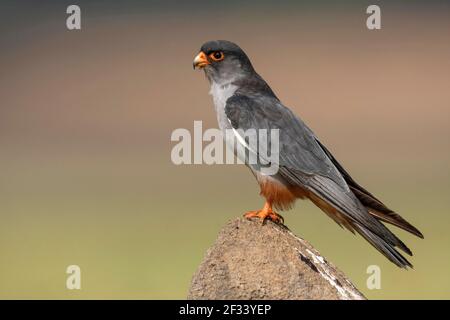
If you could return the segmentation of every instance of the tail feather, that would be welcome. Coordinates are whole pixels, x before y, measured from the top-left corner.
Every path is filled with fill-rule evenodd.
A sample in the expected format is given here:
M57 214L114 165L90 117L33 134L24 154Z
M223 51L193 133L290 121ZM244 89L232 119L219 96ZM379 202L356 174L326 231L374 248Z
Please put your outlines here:
M368 229L358 224L355 224L354 229L363 237L375 248L381 253L388 259L399 267L407 269L408 267L413 268L412 264L403 256L390 244L384 239L374 233Z
M371 215L378 219L391 224L415 235L420 238L424 238L423 234L416 228L398 214L391 210L372 194L356 182L344 168L340 164L326 147L317 140L319 144L338 170L342 175L352 191L358 199L368 210Z
M312 193L308 197L331 218L340 225L345 227L352 232L356 231L381 253L396 265L403 268L412 267L411 263L396 250L396 247L412 257L412 251L394 234L377 219L370 215L364 206L360 203L360 208L365 211L366 211L370 222L364 221L357 221L350 216L343 208L338 208L333 204L325 200L321 197Z

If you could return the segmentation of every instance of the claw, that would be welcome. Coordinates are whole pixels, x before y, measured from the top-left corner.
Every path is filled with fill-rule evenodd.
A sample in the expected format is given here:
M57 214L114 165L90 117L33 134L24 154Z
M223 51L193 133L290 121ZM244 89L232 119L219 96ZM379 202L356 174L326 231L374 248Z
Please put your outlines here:
M280 215L272 210L271 204L267 202L266 203L263 209L261 210L254 211L250 211L244 214L244 218L250 219L254 217L258 217L261 221L261 224L264 224L264 221L267 219L279 224L284 224L284 218Z

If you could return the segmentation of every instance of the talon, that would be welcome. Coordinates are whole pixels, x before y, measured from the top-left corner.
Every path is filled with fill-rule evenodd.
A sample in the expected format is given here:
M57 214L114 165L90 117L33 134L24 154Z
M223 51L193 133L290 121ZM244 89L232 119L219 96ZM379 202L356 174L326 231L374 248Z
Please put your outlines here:
M252 211L250 211L244 214L244 218L250 219L254 217L258 217L261 221L262 225L266 219L268 219L276 223L280 224L284 224L284 218L280 215L278 213L274 212L270 203L266 202L262 210Z
M271 212L268 216L270 219L271 220L276 223L283 224L284 224L284 220L283 216L282 216L279 214L275 212Z
M243 216L248 219L250 219L254 217L260 217L258 216L259 210L254 210L256 211L250 211L246 212Z

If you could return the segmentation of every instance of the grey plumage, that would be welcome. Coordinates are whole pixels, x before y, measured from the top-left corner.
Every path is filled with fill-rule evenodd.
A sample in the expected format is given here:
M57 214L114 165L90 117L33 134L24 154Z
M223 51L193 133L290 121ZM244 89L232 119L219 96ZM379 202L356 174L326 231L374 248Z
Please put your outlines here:
M212 85L218 86L219 90L213 94L218 114L222 114L230 123L221 125L238 129L279 129L279 170L274 178L287 186L298 186L306 190L315 203L325 203L328 209L324 209L336 222L345 226L352 232L356 231L391 261L400 267L413 267L395 248L399 249L412 256L410 249L387 228L379 220L392 223L418 236L423 237L419 231L387 207L366 190L356 183L299 117L282 104L264 80L256 73L247 56L238 46L227 41L213 41L203 44L201 51L209 55L211 52L222 51L226 58L205 68L205 72ZM217 103L217 93L228 86L233 86L233 90L224 101ZM333 217L334 209L339 217ZM253 171L258 170L252 167Z

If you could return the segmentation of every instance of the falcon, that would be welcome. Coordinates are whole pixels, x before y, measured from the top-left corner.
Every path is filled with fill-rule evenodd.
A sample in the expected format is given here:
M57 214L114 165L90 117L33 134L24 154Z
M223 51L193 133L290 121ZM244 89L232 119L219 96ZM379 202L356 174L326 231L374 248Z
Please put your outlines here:
M411 250L381 222L389 223L422 238L422 233L398 214L390 209L368 191L356 182L306 124L279 100L265 80L255 71L248 57L237 44L223 40L205 42L193 62L193 67L203 70L211 86L210 94L212 95L219 126L222 131L231 130L238 135L238 130L261 129L270 130L279 129L278 171L271 175L262 173L261 166L246 163L254 175L260 187L260 193L266 200L261 210L247 212L244 216L248 218L258 217L263 222L267 219L283 224L283 218L274 209L284 210L291 208L297 199L309 199L337 223L353 233L357 232L388 259L399 267L406 269L413 266L398 250L412 256ZM228 145L230 139L225 139Z

